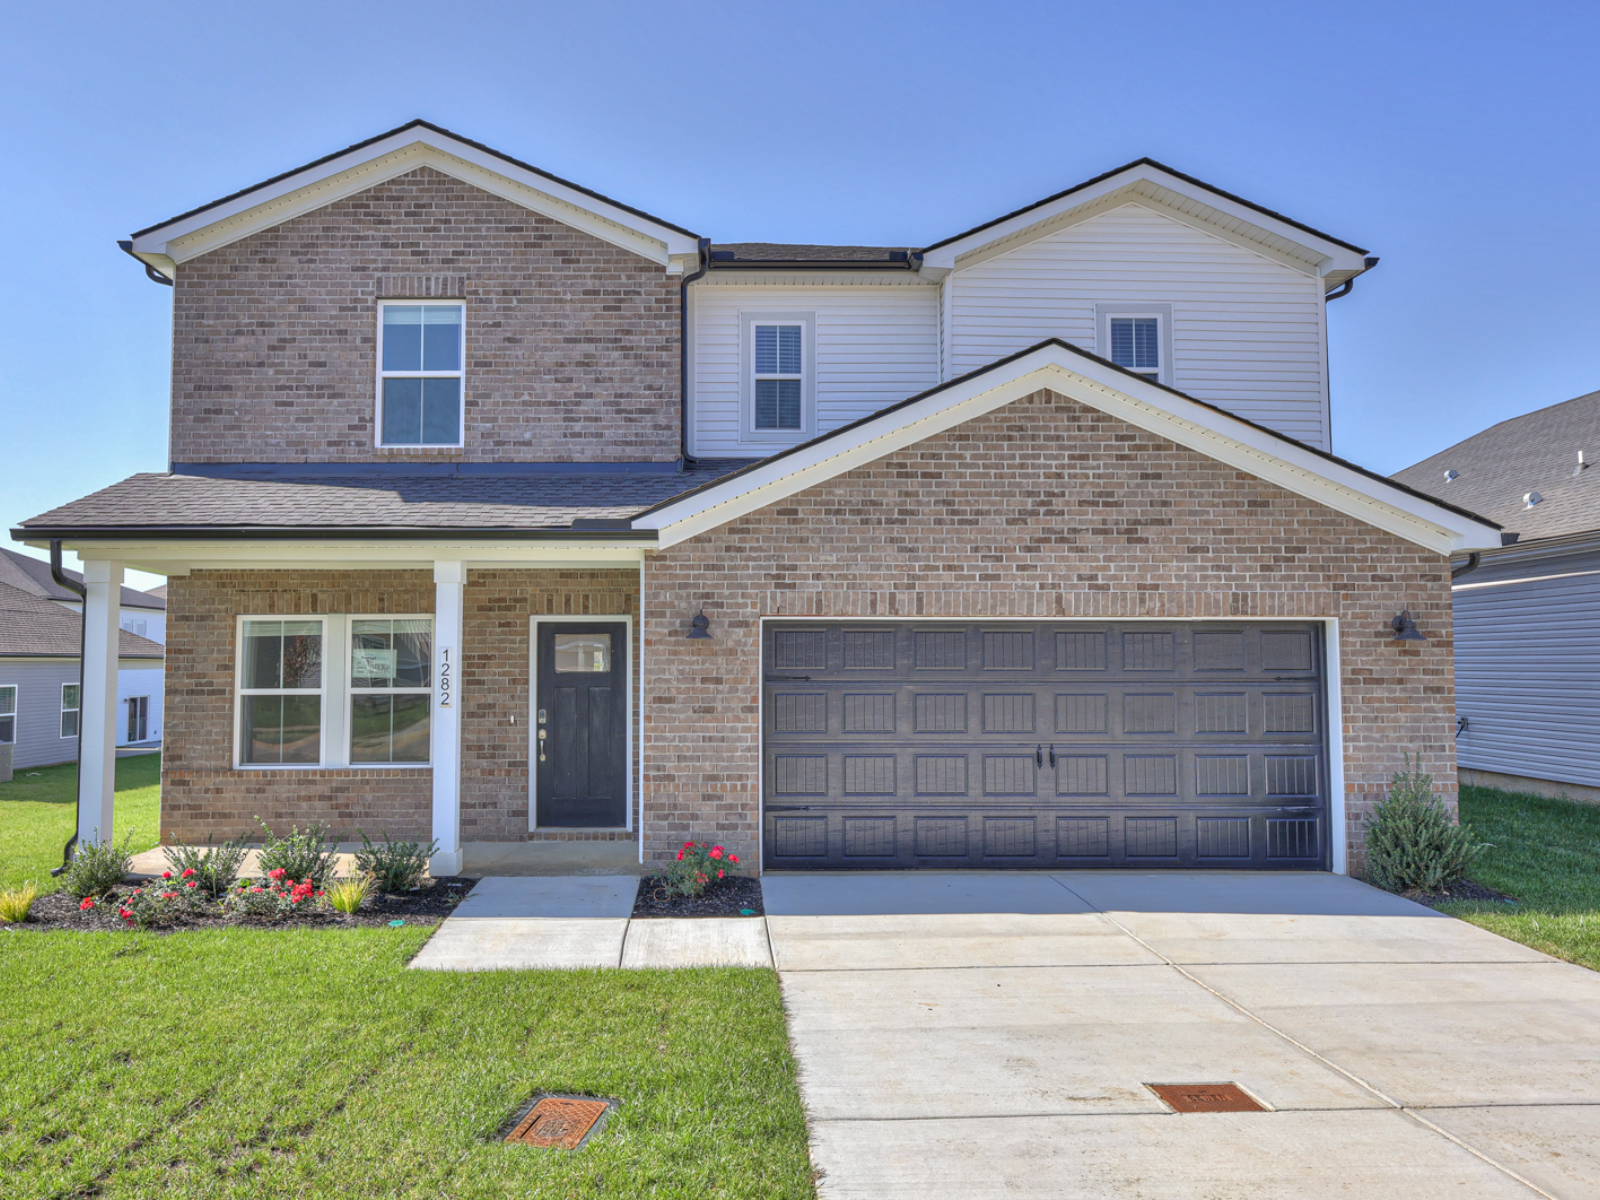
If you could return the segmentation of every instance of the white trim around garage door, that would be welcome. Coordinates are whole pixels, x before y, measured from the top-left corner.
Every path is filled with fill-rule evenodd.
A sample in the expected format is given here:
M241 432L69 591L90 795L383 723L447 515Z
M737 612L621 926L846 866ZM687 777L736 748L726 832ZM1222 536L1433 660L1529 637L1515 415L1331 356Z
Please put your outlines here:
M625 624L625 637L629 658L629 673L625 690L625 726L626 730L624 780L632 784L635 738L633 723L635 687L642 686L642 671L633 649L633 620L630 614L550 614L530 616L529 670L528 747L528 830L537 831L537 722L536 718L538 687L538 629L541 623L562 624L611 622ZM640 790L627 798L624 832L635 833L635 802L639 803L642 817L642 765L638 775Z
M1219 617L1177 618L1144 616L993 618L961 615L852 617L848 616L762 616L758 623L758 682L757 857L758 873L764 873L765 793L765 660L765 628L770 621L789 623L935 623L974 622L998 624L1013 622L1034 624L1046 621L1196 623L1239 620L1258 625L1280 623L1321 624L1325 632L1325 733L1328 762L1328 830L1331 874L1348 875L1347 813L1345 782L1339 623L1338 618L1271 618L1263 619Z

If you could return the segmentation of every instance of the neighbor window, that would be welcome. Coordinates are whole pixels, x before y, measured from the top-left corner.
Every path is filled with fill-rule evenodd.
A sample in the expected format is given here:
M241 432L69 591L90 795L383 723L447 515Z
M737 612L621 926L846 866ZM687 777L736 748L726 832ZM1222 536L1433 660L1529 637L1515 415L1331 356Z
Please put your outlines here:
M1117 365L1159 381L1161 369L1160 354L1160 322L1157 316L1113 316L1109 318L1110 359Z
M80 685L74 683L62 684L61 695L60 738L72 738L78 736L81 704L80 699Z
M804 326L800 324L757 324L753 328L753 363L754 429L758 431L802 430L803 426L803 348Z
M379 421L382 446L456 446L462 444L463 334L464 305L458 302L407 302L380 302L379 357Z
M430 760L430 731L432 660L432 621L428 618L352 618L350 642L350 763L427 764Z
M323 693L323 622L319 619L250 619L243 622L241 645L239 761L245 764L280 765L314 765L321 762Z
M0 744L6 744L15 742L15 722L17 691L16 685L2 685L0 689Z

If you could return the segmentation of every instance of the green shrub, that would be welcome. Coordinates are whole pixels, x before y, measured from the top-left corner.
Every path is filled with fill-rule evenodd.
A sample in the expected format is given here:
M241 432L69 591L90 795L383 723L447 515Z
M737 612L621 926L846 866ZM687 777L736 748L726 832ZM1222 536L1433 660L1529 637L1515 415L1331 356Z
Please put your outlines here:
M436 841L430 842L425 849L419 842L392 842L384 832L382 843L372 843L363 830L361 834L363 845L354 855L358 872L371 877L376 887L383 892L392 893L403 892L417 886L427 869L429 858L439 849Z
M1407 755L1406 770L1394 774L1389 796L1374 809L1366 822L1367 881L1392 892L1419 892L1437 894L1460 881L1488 845L1476 843L1470 827L1452 824L1441 802L1432 792L1432 777L1413 767Z
M170 925L188 915L204 911L210 899L199 884L188 886L194 879L170 878L173 873L167 872L163 878L133 889L118 901L116 911L128 927L147 929Z
M76 899L104 896L121 883L132 867L131 847L134 831L129 829L119 845L110 841L78 844L72 861L62 876L64 888Z
M737 867L739 860L737 855L727 852L723 846L688 841L678 853L675 861L668 865L666 877L666 889L669 895L681 897L699 897L715 882Z
M265 835L259 857L261 875L269 876L273 870L282 870L287 878L294 880L311 879L318 890L324 888L334 869L335 863L336 843L330 835L330 827L324 823L313 824L303 833L294 825L286 838L275 835L267 825L257 817Z
M277 921L298 913L314 911L325 894L310 876L298 881L285 875L283 868L273 868L272 872L258 883L240 881L228 894L222 903L227 910L242 916Z
M237 878L247 849L247 838L242 836L219 845L193 846L181 843L165 847L165 855L174 874L183 878L185 872L191 871L200 888L213 898L220 898Z

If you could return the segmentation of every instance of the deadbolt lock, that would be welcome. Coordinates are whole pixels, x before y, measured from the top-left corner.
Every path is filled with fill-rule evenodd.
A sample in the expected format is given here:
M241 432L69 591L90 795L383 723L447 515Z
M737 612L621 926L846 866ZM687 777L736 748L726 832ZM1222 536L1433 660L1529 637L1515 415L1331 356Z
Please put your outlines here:
M547 711L542 708L538 710L537 717L538 724L543 725L547 723Z

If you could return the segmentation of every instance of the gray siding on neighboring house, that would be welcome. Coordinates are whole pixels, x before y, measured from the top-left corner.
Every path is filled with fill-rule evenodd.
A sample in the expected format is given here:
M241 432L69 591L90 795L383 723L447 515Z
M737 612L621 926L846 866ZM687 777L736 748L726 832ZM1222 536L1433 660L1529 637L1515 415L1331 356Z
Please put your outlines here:
M15 770L75 760L78 739L60 737L61 699L62 684L79 682L79 667L76 659L0 659L0 687L14 684L17 688L16 740L12 758Z
M1490 558L1476 571L1462 577L1454 590L1457 714L1469 723L1457 740L1458 763L1463 768L1590 786L1600 786L1600 545L1583 548Z

